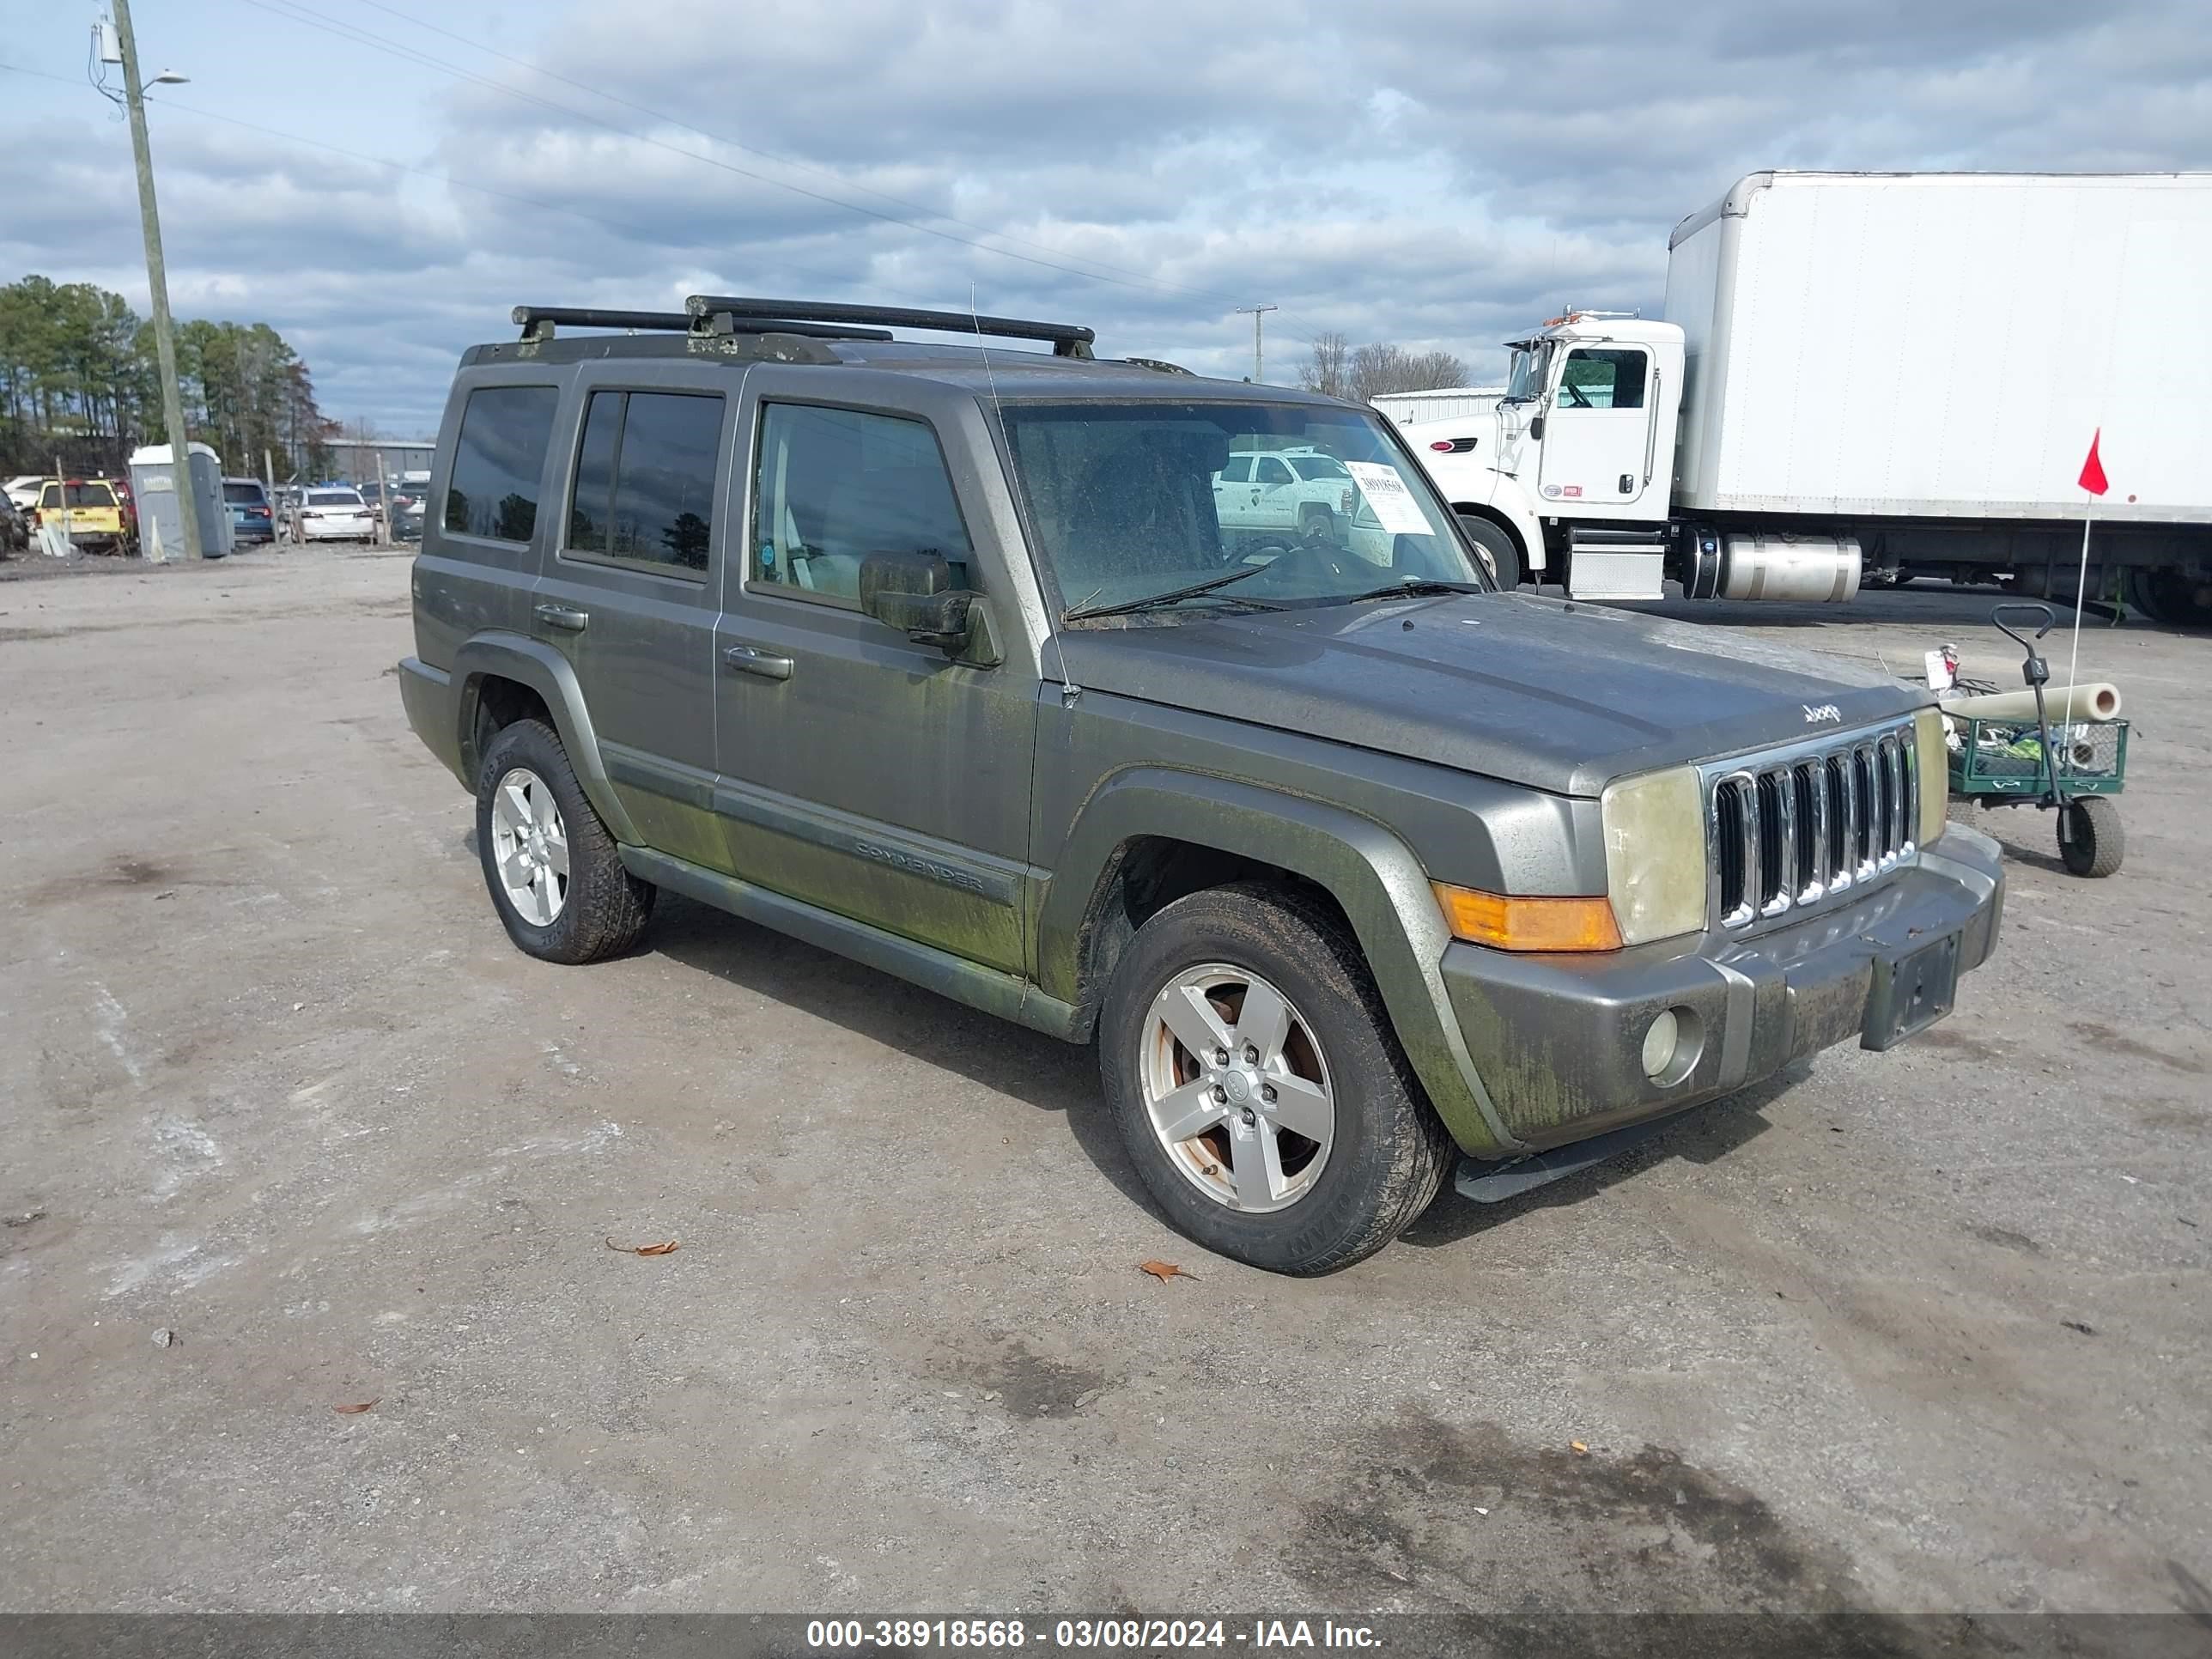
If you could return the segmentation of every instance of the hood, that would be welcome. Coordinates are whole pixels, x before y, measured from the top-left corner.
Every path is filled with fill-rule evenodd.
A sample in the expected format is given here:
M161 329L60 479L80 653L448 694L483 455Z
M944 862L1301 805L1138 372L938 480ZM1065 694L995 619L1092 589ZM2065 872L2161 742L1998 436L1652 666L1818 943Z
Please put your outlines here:
M1423 760L1561 794L1595 796L1613 779L1671 764L1711 760L1900 717L1932 698L1869 665L1772 645L1734 631L1672 622L1579 602L1516 593L1448 596L1193 618L1168 625L1066 630L1057 636L1069 684Z

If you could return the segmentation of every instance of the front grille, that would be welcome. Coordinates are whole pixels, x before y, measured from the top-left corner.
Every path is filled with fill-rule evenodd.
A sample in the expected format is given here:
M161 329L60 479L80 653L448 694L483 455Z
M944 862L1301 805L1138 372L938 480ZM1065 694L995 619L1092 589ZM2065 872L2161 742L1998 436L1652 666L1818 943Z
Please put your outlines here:
M1711 775L1708 804L1709 865L1718 927L1738 931L1873 881L1914 856L1919 791L1914 728L1909 724L1800 747L1717 769Z

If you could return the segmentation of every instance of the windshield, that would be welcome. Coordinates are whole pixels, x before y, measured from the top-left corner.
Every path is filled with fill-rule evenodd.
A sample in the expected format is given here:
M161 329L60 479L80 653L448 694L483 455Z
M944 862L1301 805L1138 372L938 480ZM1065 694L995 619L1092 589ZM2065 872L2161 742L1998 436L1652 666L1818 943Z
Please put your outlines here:
M1545 386L1545 370L1549 353L1549 342L1516 343L1512 349L1508 385L1504 401L1532 401L1541 396Z
M1148 401L1138 404L1006 404L1001 416L1040 552L1049 566L1062 613L1119 606L1224 578L1217 589L1189 598L1186 615L1238 603L1267 605L1342 602L1405 580L1486 586L1443 502L1375 415L1296 404Z

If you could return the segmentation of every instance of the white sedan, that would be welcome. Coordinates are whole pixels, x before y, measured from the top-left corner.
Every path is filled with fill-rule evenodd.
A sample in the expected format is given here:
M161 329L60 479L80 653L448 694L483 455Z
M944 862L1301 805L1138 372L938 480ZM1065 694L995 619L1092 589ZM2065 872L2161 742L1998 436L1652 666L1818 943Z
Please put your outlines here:
M358 490L349 488L309 489L292 514L297 536L300 540L373 540L377 532L376 515Z

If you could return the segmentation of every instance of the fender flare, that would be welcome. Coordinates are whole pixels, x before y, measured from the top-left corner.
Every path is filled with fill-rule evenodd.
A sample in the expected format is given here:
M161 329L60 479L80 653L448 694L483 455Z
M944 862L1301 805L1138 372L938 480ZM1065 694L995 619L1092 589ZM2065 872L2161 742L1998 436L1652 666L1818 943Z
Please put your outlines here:
M1440 964L1450 937L1425 872L1411 850L1378 823L1346 810L1224 777L1141 766L1115 775L1090 797L1071 828L1036 916L1037 983L1047 994L1093 1012L1103 986L1085 981L1102 911L1130 845L1146 838L1165 838L1250 859L1290 871L1328 891L1349 920L1400 1042L1437 1113L1464 1150L1488 1158L1510 1155L1522 1145L1505 1127L1480 1078L1443 980ZM1070 878L1078 872L1096 872L1087 887Z
M531 688L546 705L571 765L588 800L618 842L636 845L641 840L616 793L606 771L587 707L571 665L552 645L520 634L496 630L473 635L455 652L450 672L459 691L456 700L459 752L468 776L472 780L480 760L475 744L480 684L487 675L506 678Z

